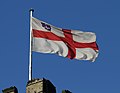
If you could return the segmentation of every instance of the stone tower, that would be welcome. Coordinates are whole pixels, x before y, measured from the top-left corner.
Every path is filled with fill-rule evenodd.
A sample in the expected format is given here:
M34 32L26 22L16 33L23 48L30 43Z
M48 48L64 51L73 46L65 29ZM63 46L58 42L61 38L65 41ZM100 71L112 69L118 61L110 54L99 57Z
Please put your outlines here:
M30 81L28 81L26 88L26 93L56 93L56 88L55 87L50 81L43 78L44 79L34 79Z
M15 86L13 87L7 88L1 91L4 93L18 93L18 91L16 87Z

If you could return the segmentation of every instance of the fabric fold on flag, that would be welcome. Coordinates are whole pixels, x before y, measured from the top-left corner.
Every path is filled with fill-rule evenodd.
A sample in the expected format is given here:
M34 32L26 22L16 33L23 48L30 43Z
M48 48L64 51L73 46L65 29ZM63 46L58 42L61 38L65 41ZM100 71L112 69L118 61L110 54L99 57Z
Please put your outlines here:
M58 54L60 56L67 57L71 59L86 60L95 61L95 60L98 55L98 47L96 43L96 37L95 33L89 32L85 32L81 31L73 30L64 29L53 26L47 23L37 19L37 18L32 17L32 38L33 42L32 47L32 51L43 53L47 53Z

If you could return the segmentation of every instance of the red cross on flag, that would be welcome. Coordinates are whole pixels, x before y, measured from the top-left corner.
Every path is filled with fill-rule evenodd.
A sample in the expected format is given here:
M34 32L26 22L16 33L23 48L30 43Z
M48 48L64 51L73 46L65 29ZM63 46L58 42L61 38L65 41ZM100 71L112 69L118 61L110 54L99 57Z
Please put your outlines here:
M44 53L49 53L58 54L60 56L67 57L71 59L86 60L95 61L95 60L98 55L98 47L96 43L96 37L95 33L89 32L85 32L74 30L69 30L56 27L49 24L45 22L39 20L33 17L32 18L32 38L33 42L32 47L32 51Z

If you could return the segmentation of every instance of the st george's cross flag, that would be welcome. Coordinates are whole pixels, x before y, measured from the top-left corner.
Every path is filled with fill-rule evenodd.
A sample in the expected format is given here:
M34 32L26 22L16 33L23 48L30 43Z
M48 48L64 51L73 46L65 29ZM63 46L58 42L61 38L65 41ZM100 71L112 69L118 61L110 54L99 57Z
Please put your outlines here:
M64 29L53 26L45 22L39 20L33 17L32 18L32 41L33 39L32 47L32 51L43 53L47 53L58 54L60 56L67 57L71 59L86 60L95 61L95 60L98 55L98 47L96 43L96 37L95 33L89 32L85 32L81 31L73 30Z

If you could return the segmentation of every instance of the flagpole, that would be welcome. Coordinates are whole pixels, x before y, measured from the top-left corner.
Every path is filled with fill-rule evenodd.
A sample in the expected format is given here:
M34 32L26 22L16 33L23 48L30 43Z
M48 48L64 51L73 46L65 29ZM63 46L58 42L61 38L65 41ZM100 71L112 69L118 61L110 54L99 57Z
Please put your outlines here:
M32 46L31 48L32 44L32 17L34 10L32 8L29 10L30 14L30 27L29 40L30 40L29 43L30 44L29 47L29 81L33 80L32 79Z

